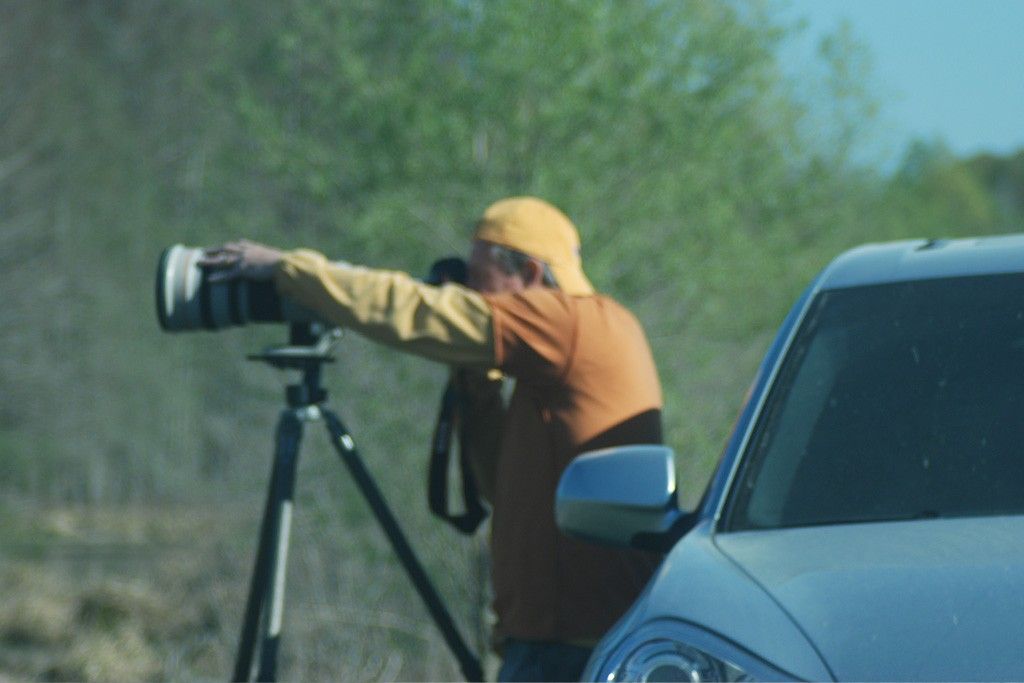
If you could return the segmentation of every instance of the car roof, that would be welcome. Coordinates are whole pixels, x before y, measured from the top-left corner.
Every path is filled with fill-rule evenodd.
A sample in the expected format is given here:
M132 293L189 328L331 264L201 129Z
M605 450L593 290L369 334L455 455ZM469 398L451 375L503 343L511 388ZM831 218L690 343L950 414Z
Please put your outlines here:
M818 289L833 289L904 281L1017 272L1024 272L1024 233L989 237L941 240L910 240L878 244L869 244L854 248L838 256L823 272L818 283Z

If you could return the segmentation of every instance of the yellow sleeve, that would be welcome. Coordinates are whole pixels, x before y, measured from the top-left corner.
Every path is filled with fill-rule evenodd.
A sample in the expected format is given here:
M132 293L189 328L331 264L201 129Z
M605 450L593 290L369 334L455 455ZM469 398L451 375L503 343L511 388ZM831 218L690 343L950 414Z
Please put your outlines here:
M322 254L308 250L286 252L274 275L275 286L282 295L315 312L327 322L350 329L374 341L433 360L453 365L489 369L495 365L495 350L491 309L481 295L456 283L437 287L424 284L403 273L365 268L329 262Z

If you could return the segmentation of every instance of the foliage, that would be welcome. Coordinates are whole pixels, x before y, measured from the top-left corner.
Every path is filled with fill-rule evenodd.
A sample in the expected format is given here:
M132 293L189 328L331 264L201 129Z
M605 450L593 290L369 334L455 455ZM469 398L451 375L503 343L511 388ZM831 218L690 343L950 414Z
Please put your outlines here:
M870 57L843 30L824 42L814 77L784 75L775 54L793 30L774 22L771 2L567 0L420 0L398 3L363 0L295 0L285 3L234 3L223 0L6 2L0 12L0 262L5 268L1 366L7 389L0 401L0 493L20 499L93 505L126 502L238 503L256 515L283 378L243 361L244 354L281 339L281 329L249 329L213 334L162 336L153 321L151 278L159 251L170 243L207 244L242 235L285 246L314 245L334 257L422 273L437 255L463 251L474 216L500 196L531 192L564 207L582 229L587 270L598 286L631 306L648 329L664 383L668 440L678 450L687 500L698 497L771 333L808 279L840 250L863 241L1020 230L1024 222L1023 155L956 160L937 143L917 143L891 178L857 163L858 144L871 131ZM423 458L444 370L347 338L326 382L380 482L466 622L476 624L481 596L465 589L480 563L478 544L454 538L426 517L422 500ZM327 582L378 580L376 592L402 620L423 621L354 491L316 435L300 472L300 512L313 522L309 543L361 559L340 571L327 551L310 560L313 588L330 595ZM432 673L405 667L404 677L421 678Z

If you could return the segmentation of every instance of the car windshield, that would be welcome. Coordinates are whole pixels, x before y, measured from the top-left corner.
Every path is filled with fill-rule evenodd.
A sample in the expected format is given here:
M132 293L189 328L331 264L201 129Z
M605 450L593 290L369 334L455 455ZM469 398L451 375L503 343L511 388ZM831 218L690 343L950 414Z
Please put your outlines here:
M1024 275L1014 274L882 284L822 292L815 298L788 353L756 425L731 497L725 528L734 530L935 517L1024 513Z

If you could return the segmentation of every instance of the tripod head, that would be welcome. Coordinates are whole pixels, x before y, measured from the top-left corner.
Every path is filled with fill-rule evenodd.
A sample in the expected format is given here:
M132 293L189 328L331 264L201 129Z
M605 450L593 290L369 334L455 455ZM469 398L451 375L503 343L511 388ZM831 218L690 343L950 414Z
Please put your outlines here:
M320 385L321 370L324 363L335 362L330 352L342 336L342 329L327 327L319 323L292 323L289 330L289 344L269 347L257 354L251 354L246 357L250 360L263 362L279 370L300 370L303 374L302 383L287 386L286 397L289 406L299 407L312 405L326 401L327 393Z

